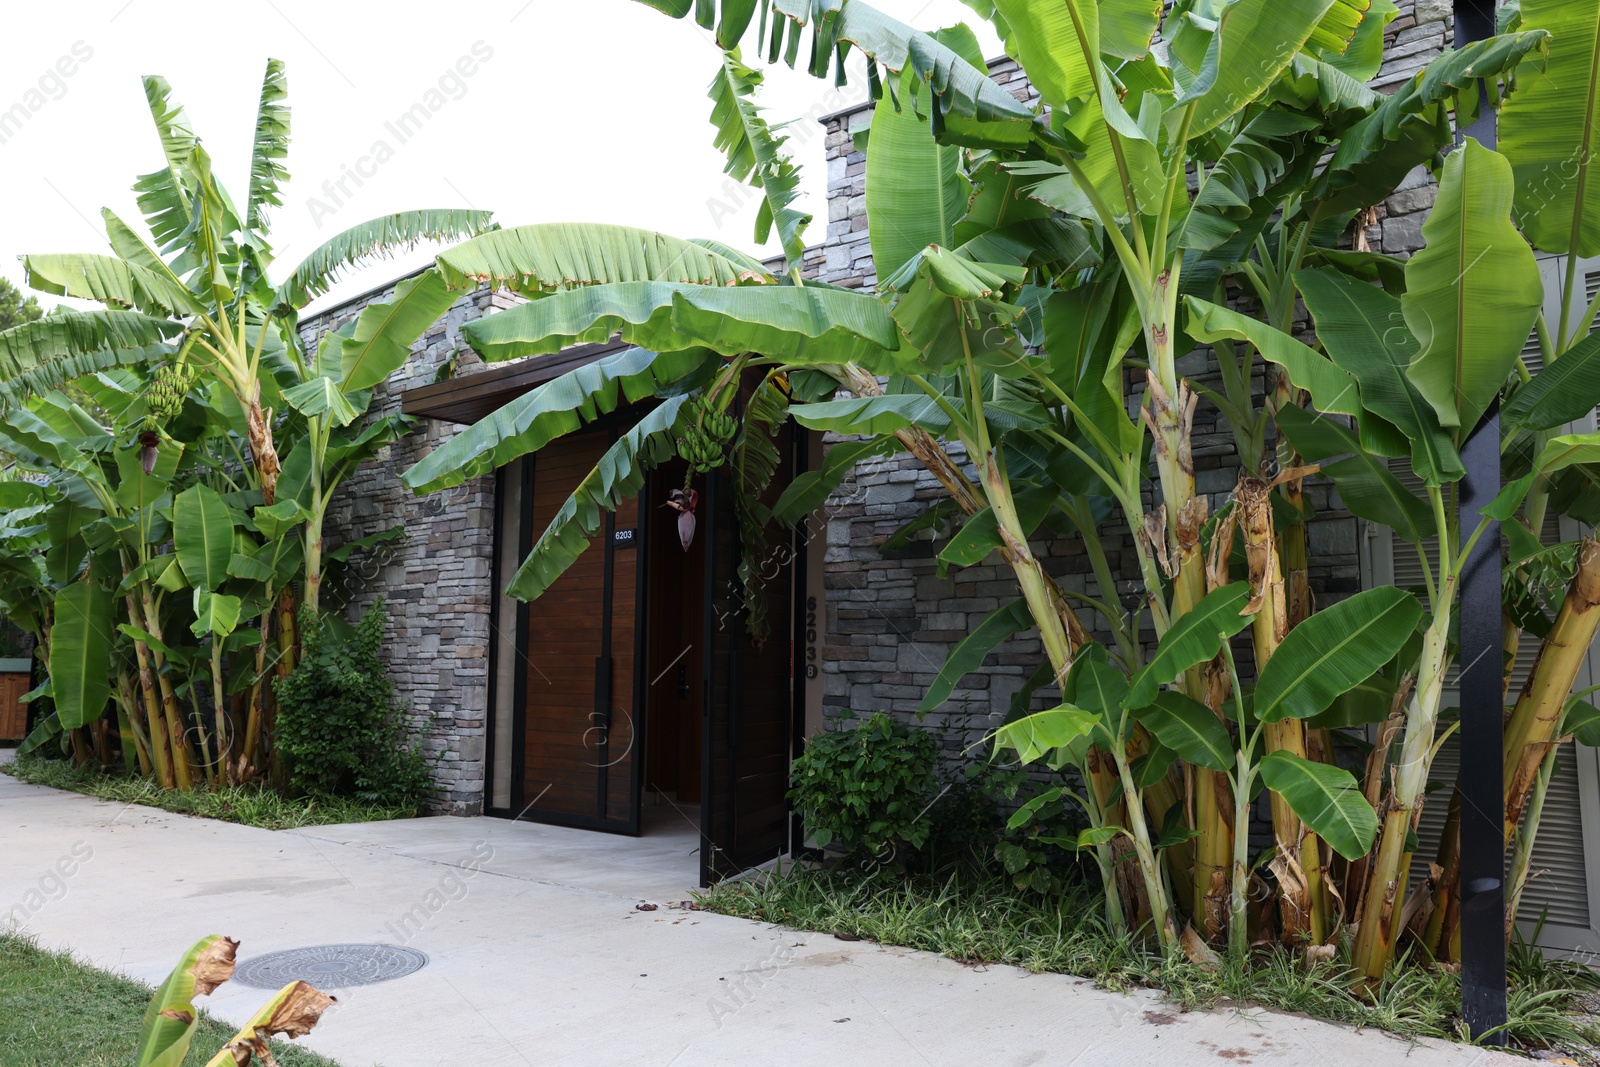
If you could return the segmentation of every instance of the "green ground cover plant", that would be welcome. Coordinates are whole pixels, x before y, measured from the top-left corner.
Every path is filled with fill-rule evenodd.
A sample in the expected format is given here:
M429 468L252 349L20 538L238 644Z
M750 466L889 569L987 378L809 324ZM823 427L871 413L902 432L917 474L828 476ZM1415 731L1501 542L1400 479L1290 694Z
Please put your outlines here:
M94 766L77 767L66 761L24 756L0 769L23 781L89 795L109 802L140 804L182 814L211 818L272 830L312 826L411 818L421 813L418 804L381 805L346 797L313 795L290 796L263 785L241 785L225 787L215 791L167 789L144 777L102 772Z
M153 992L152 988L77 961L70 954L44 950L31 938L12 933L0 933L0 1067L124 1067L133 1062L143 1019ZM192 1050L183 1063L195 1067L208 1059L204 1049L216 1050L233 1037L236 1029L201 1011ZM336 1062L285 1042L273 1041L270 1048L280 1067L338 1067Z
M1347 950L1315 962L1276 944L1261 946L1240 961L1223 956L1206 966L1178 956L1164 959L1130 937L1107 929L1097 885L1079 875L1049 894L1021 891L997 873L964 867L902 878L850 863L827 867L807 863L717 884L698 898L708 910L766 923L939 953L970 965L1007 964L1037 973L1052 972L1084 977L1112 990L1155 989L1181 1011L1259 1005L1358 1026L1371 1026L1404 1036L1471 1040L1460 1022L1460 979L1454 968L1426 968L1402 954L1364 996L1352 991L1353 968ZM1506 1036L1515 1049L1592 1055L1600 1034L1583 1006L1600 988L1600 977L1579 962L1549 959L1519 938L1510 955L1510 1003Z

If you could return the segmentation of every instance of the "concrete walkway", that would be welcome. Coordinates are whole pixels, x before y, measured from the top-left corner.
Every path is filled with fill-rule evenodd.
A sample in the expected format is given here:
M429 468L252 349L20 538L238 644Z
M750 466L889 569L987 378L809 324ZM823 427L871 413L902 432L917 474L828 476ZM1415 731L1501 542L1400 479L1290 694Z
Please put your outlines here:
M1404 1062L1422 1067L1512 1064L1527 1061L1443 1043L1416 1044L1268 1011L1179 1014L1153 996L1103 993L1084 981L1002 967L973 969L934 955L798 932L664 906L689 894L694 861L671 831L634 840L492 820L440 819L277 833L108 803L18 782L0 773L0 904L46 947L67 947L92 962L154 984L197 937L220 932L241 940L240 958L297 946L357 942L403 943L429 954L430 964L405 978L347 990L306 1043L350 1067L430 1065L856 1065L1171 1065L1185 1063L1354 1067ZM229 982L206 1005L224 1020L242 1021L268 994ZM636 910L641 896L663 903L655 912Z

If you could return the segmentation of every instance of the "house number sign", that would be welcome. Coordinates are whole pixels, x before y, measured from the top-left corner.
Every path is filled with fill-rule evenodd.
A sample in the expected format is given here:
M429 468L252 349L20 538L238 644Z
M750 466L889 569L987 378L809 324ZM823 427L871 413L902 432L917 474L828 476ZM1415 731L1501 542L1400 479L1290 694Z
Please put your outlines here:
M817 678L817 597L808 597L806 603L805 626L805 679L810 680Z

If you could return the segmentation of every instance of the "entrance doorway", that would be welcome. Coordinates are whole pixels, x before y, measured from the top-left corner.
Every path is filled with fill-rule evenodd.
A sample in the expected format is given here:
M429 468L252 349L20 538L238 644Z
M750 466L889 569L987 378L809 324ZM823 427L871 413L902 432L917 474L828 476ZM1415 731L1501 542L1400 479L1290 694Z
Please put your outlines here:
M698 807L701 799L704 636L705 555L698 537L685 548L681 539L677 512L668 507L668 493L684 484L688 465L676 460L651 473L646 502L651 519L646 546L645 716L647 723L644 780L646 802Z
M541 822L634 835L692 819L697 825L702 885L770 859L789 846L788 773L803 718L795 636L802 566L793 532L767 524L767 548L759 567L764 625L752 628L732 477L727 466L693 479L699 496L694 536L686 550L667 494L685 484L686 467L674 460L652 471L638 495L607 514L587 547L541 597L527 605L499 598L492 734L510 758L491 760L492 812ZM618 417L561 438L501 469L497 589L503 590L515 568L638 412L626 411ZM801 432L783 432L777 441L781 459L763 497L769 507L804 462Z

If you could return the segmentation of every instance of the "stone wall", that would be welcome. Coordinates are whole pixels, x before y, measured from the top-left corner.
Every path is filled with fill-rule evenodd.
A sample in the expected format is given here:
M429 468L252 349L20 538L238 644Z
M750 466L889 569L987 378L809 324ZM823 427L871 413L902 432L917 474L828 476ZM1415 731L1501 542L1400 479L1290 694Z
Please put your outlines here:
M482 478L424 497L417 497L398 479L402 472L461 430L453 424L422 420L411 435L384 450L339 488L324 527L328 551L398 525L404 528L403 538L358 550L323 595L353 620L382 596L390 615L386 652L399 698L409 709L412 730L438 762L434 777L441 789L434 809L444 814L481 814L484 799L494 502L492 478ZM374 391L372 413L398 411L401 395L409 388L431 382L442 364L457 355L456 374L469 374L483 365L459 337L462 324L517 301L508 294L481 290L465 294L414 346L412 359ZM328 310L302 324L308 350L314 351L318 338L357 316L366 305L391 298L392 284Z
M826 505L828 529L826 557L827 623L823 653L824 707L828 712L885 710L911 716L953 646L994 609L1019 594L1011 571L995 554L981 564L940 574L935 555L940 544L926 537L901 550L881 551L883 541L943 494L942 488L912 459L900 456L865 461ZM852 132L870 122L870 104L825 119L829 209L822 280L847 287L871 287L877 279L871 258L865 204L865 155L854 147ZM941 734L946 755L954 759L1005 718L1014 696L1044 656L1035 630L1003 644L985 660L983 670L966 676L945 706L923 722ZM1360 589L1359 522L1343 510L1330 483L1314 478L1306 488L1315 516L1309 523L1312 591L1325 604ZM1399 0L1400 15L1388 28L1389 59L1372 87L1388 92L1441 51L1451 30L1449 0ZM1372 250L1403 256L1421 247L1421 224L1434 200L1434 180L1420 168L1383 204L1377 205L1365 235ZM1216 409L1202 401L1196 415L1193 442L1198 490L1208 496L1213 512L1225 502L1238 479L1232 436ZM1065 590L1103 598L1080 538L1056 535L1033 543L1033 550ZM1137 604L1142 587L1132 547L1107 535L1105 548L1120 605ZM991 63L991 75L1026 103L1037 104L1037 96L1013 61ZM1221 384L1203 349L1180 361L1180 373L1214 388ZM1111 639L1103 617L1085 608L1080 615L1099 641ZM1130 410L1138 401L1143 382L1129 377ZM1109 535L1122 526L1120 516L1103 529ZM1299 330L1309 330L1301 308Z

